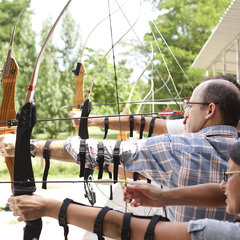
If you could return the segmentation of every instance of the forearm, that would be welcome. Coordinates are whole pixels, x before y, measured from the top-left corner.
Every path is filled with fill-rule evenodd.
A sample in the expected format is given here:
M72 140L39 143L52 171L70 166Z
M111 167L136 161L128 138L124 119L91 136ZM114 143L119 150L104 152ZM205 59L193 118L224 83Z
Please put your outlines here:
M110 129L120 131L120 123L121 125L121 130L124 131L129 131L130 127L129 116L122 116L118 117L110 117L108 120ZM167 133L166 120L162 119L156 119L155 122L153 130L153 134L159 135L160 134ZM88 123L89 126L97 126L103 128L105 127L104 120L104 118L89 118ZM141 123L141 116L134 116L134 125L133 130L136 131L140 131ZM152 117L145 117L145 123L144 132L149 132L149 128Z
M78 227L86 230L93 233L94 224L97 216L101 209L93 207L88 207L74 204L70 204L67 210L66 214L67 222ZM159 222L156 227L155 232L155 237L161 239L168 239L166 240L175 239L190 239L190 236L187 232L187 223L179 223ZM121 234L123 219L124 214L113 210L107 212L103 220L103 232L104 236L115 239L121 239ZM149 219L141 219L133 217L132 216L130 224L130 232L132 240L136 240L143 239L150 221ZM48 210L46 210L48 216L57 219L59 211L62 203L54 200L49 205L49 201L46 205Z
M200 184L202 185L188 186L190 187L177 188L166 190L162 193L162 200L165 206L166 205L179 205L188 206L207 207L211 207L215 208L220 207L225 207L226 205L225 201L226 199L225 195L223 190L221 190L219 184Z
M49 149L50 151L50 158L56 160L68 162L76 162L74 158L65 150L64 145L65 140L54 140L50 145ZM38 157L43 157L43 152L46 141L42 140L41 140L37 142L37 150L35 156Z

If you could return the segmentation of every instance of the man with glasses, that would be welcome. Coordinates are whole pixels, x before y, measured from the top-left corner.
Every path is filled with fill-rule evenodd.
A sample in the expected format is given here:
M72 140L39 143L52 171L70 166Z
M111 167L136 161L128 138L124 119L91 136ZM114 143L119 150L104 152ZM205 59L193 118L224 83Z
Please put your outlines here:
M158 118L154 119L154 122L152 128L152 133L156 135L167 133L174 134L183 133L184 131L183 117L174 117L175 111L170 118L170 116L166 119L162 119ZM218 81L216 80L220 79L225 80L231 82L240 90L240 86L238 82L233 78L229 76L225 75L218 75L216 76L207 77L202 81L208 81L209 79ZM95 126L105 128L105 118L88 118L88 127ZM108 119L107 127L110 129L120 131L119 122L119 117L113 117ZM130 131L130 122L128 116L120 116L121 122L121 131ZM134 116L133 129L135 131L139 131L141 127L141 116ZM145 117L144 131L150 133L150 126L153 119L152 117ZM71 117L75 118L79 117L78 111L74 111L70 113ZM79 126L79 119L73 119L73 126ZM186 99L184 102L184 108L189 104ZM240 122L237 127L238 132L240 135ZM181 115L183 114L178 114Z
M236 127L240 117L240 94L239 90L235 85L228 81L219 79L218 81L214 80L209 80L202 83L194 90L191 98L184 115L184 122L186 133L174 135L168 134L164 134L146 139L129 142L122 141L119 148L120 163L127 171L138 172L148 178L167 188L172 188L207 183L220 183L222 178L222 174L226 169L228 159L228 155L227 151L230 144L236 142L238 137ZM215 209L194 207L176 206L170 206L168 209L168 216L171 221L188 221L192 219L211 218L222 220L233 220L234 216L228 215L224 209ZM51 159L55 159L63 161L77 161L79 164L79 150L80 140L77 135L76 137L70 137L65 141L53 141L50 147L50 153ZM98 167L98 141L89 138L86 142L86 164L91 168ZM105 155L104 162L108 164L113 164L113 152L116 142L103 142ZM36 156L42 156L45 141L37 141ZM2 156L6 157L6 151L0 141Z

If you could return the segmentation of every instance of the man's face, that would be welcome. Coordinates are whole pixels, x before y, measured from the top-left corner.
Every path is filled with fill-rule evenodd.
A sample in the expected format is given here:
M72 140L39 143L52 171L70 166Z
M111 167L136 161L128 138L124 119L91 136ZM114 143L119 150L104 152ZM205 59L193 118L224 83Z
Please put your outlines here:
M184 122L185 127L185 131L188 132L192 133L200 131L203 128L206 121L206 118L205 118L208 111L208 106L203 105L199 104L190 104L190 105L189 109L185 112L184 117L185 118L183 124ZM194 90L192 96L190 100L190 102L193 102L202 103L203 101L201 97L201 93L206 85L206 83L202 83Z

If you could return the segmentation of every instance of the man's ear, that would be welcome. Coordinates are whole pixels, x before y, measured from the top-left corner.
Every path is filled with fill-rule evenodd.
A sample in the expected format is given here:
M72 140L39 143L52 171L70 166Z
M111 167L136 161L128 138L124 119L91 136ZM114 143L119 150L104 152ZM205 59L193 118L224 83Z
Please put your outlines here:
M214 103L210 103L208 106L207 114L205 118L208 119L209 119L214 116L216 109L216 105Z

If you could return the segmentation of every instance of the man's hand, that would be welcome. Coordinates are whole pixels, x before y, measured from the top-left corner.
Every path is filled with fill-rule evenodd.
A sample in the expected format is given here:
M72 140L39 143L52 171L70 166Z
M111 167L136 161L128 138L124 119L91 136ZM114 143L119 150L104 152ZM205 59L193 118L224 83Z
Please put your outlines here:
M0 155L3 157L14 157L15 150L16 134L4 134L6 135L1 135L0 138Z
M76 110L69 112L69 116L72 118L79 118L81 115L81 111L77 110ZM73 127L79 127L80 121L80 119L72 119Z
M147 183L137 182L128 182L126 186L122 186L123 188L124 199L128 204L129 202L132 207L144 206L155 207L160 207L164 206L163 202L161 200L161 196L164 192L165 191L157 187Z
M40 196L34 195L20 195L22 196L13 197L9 198L8 201L10 210L13 211L13 215L18 217L18 221L31 221L40 218L44 216L54 217L56 218L60 209L62 202L52 199L48 199Z

